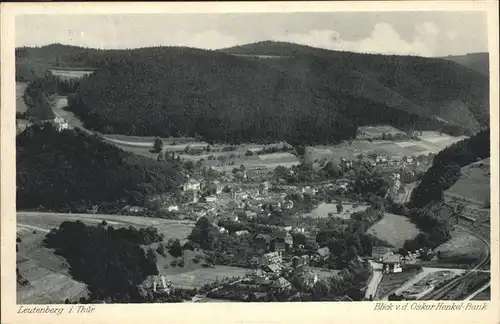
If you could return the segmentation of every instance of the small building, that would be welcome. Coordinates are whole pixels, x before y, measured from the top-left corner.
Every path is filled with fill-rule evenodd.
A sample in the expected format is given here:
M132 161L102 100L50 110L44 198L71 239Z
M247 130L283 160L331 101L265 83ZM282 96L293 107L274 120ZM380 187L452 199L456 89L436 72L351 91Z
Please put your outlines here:
M274 264L270 264L263 267L265 271L272 273L277 274L281 273L282 269L280 265L273 263Z
M321 261L325 261L329 258L330 254L330 251L328 247L325 247L318 249L317 252L318 259Z
M282 261L282 254L278 252L269 252L271 253L264 254L261 259L261 264L264 266L271 264L280 264Z
M205 202L209 203L213 203L217 202L217 197L215 196L209 196L205 197Z
M243 230L239 231L236 231L235 234L237 236L243 236L250 235L249 231L247 230Z
M189 179L188 180L183 186L182 189L185 191L200 191L201 189L201 182L195 179L191 179L193 178Z
M171 205L167 207L167 211L169 212L178 211L179 209L177 205Z
M271 236L267 234L265 234L259 233L261 234L256 235L254 239L254 244L258 247L265 250L269 249L271 241Z
M387 254L382 257L383 272L387 274L392 273L397 273L402 272L402 259L401 255L397 254Z
M160 275L155 275L157 276L149 276L144 283L143 286L155 294L168 294L171 292L172 288L172 284L171 282L166 280L164 276Z
M293 237L290 233L285 230L286 231L279 231L273 234L273 237L271 245L272 245L274 251L287 252L291 251L291 250L293 246Z
M291 289L291 283L284 278L282 277L279 278L273 282L272 287L281 290Z

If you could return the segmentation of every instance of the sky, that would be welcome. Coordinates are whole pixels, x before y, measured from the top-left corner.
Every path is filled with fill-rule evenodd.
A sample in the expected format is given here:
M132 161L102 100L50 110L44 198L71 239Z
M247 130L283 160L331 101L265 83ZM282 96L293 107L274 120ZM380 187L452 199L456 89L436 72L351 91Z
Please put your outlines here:
M164 14L62 15L25 15L16 17L16 46L40 46L56 43L106 49L117 49L156 46L185 46L206 49L217 49L267 40L285 41L327 49L368 53L379 53L423 56L427 57L453 55L488 51L486 13L478 12L329 12L317 13L303 12L299 13L197 14Z

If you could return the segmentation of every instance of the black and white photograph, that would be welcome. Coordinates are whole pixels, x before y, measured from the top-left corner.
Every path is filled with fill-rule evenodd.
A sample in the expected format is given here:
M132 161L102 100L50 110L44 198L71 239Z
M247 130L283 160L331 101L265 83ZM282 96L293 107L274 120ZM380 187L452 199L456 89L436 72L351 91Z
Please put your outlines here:
M16 290L16 305L78 304L83 313L92 304L439 301L491 301L491 267L490 80L490 60L487 12L473 11L353 11L214 13L28 14L15 16L15 116Z

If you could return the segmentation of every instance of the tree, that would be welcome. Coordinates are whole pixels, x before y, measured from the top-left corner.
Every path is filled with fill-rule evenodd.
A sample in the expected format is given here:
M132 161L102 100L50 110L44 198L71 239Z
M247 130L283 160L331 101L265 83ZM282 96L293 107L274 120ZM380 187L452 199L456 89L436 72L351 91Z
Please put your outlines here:
M183 251L179 239L175 239L177 240L174 240L171 246L170 245L169 253L173 256L175 257L179 257L183 255Z
M336 206L337 212L338 213L342 213L343 209L343 206L341 202L339 201Z
M161 152L163 148L163 141L159 138L158 137L154 139L153 148L154 152Z

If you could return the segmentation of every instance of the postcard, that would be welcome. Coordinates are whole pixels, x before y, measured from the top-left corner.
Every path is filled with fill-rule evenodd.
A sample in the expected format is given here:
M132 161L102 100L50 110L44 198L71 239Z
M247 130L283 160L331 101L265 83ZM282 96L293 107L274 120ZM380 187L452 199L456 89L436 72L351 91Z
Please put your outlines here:
M498 16L497 1L401 2L349 2L77 3L2 4L1 11L1 147L2 323L51 323L68 321L98 323L172 322L271 323L399 322L498 323Z

